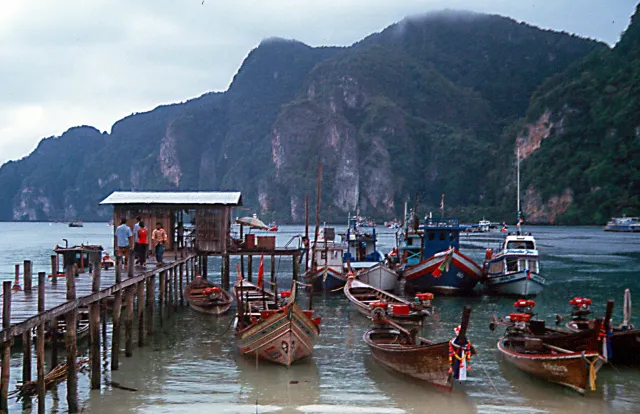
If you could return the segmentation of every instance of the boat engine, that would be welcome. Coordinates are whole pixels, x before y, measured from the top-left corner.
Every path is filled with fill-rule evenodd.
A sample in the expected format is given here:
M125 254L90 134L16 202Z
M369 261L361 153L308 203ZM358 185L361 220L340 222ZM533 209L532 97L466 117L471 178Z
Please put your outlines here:
M388 304L386 302L380 301L378 302L374 302L370 304L371 312L371 317L374 323L375 323L381 319L386 317L387 313Z
M572 307L571 316L574 321L586 321L591 312L591 308L592 300L588 298L575 297L568 302Z
M220 288L218 287L208 287L203 290L202 293L204 296L208 296L212 299L215 299L220 296Z
M514 303L515 312L509 315L509 324L507 327L507 332L519 333L527 330L527 326L533 316L533 308L536 306L535 301L531 300L521 299Z

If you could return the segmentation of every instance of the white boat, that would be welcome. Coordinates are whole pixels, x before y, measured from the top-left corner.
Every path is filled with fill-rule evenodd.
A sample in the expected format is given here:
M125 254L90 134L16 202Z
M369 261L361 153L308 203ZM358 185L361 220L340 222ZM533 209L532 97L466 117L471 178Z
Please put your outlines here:
M539 255L533 235L525 235L511 234L506 237L501 251L494 255L492 251L488 249L485 264L485 276L484 283L489 291L499 294L526 297L535 296L542 292L546 284L545 278L540 273Z
M356 277L361 281L376 288L386 291L393 292L397 286L399 277L395 271L384 265L384 263L378 263L371 267L362 269L357 273Z
M496 253L488 248L483 268L484 274L483 282L489 291L493 293L523 297L535 296L542 292L546 284L545 278L540 273L539 255L535 239L530 233L525 235L521 230L521 220L519 189L520 184L519 163L519 150L517 156L517 205L518 217L517 230L515 234L509 233L505 238L501 250Z
M490 221L483 218L483 219L479 221L478 226L479 232L489 232L490 230L491 223Z

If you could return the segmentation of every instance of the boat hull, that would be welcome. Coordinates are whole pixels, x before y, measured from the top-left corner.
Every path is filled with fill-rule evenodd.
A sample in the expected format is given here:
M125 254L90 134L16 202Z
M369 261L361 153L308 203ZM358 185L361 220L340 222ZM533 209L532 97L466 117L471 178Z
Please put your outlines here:
M453 375L449 371L450 367L449 356L449 342L424 345L409 345L403 346L391 343L380 343L381 339L393 340L394 336L398 337L398 332L387 329L374 329L368 331L364 334L363 339L370 349L373 357L380 364L390 369L445 389L450 391L453 381ZM422 342L428 342L421 338Z
M376 288L392 292L397 288L398 280L398 275L392 270L382 264L379 264L359 272L357 276L359 280Z
M521 271L502 275L488 277L484 282L487 289L492 293L511 296L526 297L536 296L542 292L546 286L546 282L543 276L535 273Z
M314 293L329 292L335 292L341 290L344 286L346 282L346 278L342 274L337 272L331 267L323 267L314 272L311 271L305 275L305 279L306 283L312 284Z
M208 280L199 278L187 285L185 291L185 297L190 307L197 312L210 315L220 315L226 313L230 308L234 299L231 294ZM206 288L213 288L216 287L220 289L218 297L213 298L207 295L203 295L203 290Z
M532 376L568 387L584 395L590 380L590 375L595 375L604 363L604 361L597 352L592 351L588 352L576 352L568 354L559 353L555 354L528 354L516 352L509 349L508 344L508 339L504 338L498 343L498 349L506 361ZM594 363L594 373L590 369L590 363Z
M610 348L611 352L607 361L620 365L640 366L640 356L638 353L638 349L640 349L640 330L635 329L629 330L615 329L609 338L610 342ZM573 332L584 332L586 329L580 329L575 322L570 322L565 326ZM599 337L599 349L602 349L601 339Z
M203 306L199 306L193 303L189 302L190 308L200 313L212 315L221 315L227 312L231 308L231 303L223 305L217 306L209 306L205 307Z
M271 316L257 321L248 327L235 333L237 348L241 354L251 357L256 357L287 366L312 354L314 344L319 333L319 329L303 312L294 302Z
M406 269L402 272L402 276L406 279L406 287L413 291L425 291L434 292L442 294L463 294L471 292L478 283L482 275L482 269L471 259L455 250L448 270L443 271L439 277L433 274L442 263L445 258L446 254L439 253L417 264Z

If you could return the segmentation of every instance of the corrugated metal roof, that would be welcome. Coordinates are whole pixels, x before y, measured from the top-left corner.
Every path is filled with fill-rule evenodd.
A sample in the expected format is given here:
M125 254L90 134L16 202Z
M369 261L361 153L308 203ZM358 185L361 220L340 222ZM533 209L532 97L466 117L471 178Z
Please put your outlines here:
M234 206L242 204L241 196L241 192L131 192L115 191L98 204L103 205L136 204L153 204L176 205L229 205Z

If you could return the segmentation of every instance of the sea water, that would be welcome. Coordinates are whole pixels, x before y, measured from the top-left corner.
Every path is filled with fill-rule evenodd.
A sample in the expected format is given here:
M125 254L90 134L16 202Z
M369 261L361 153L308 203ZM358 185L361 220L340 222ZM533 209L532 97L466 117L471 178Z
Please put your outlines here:
M471 326L468 335L478 354L472 358L468 381L454 386L453 392L444 392L386 369L372 359L361 337L369 326L368 320L350 307L346 298L340 292L314 296L313 304L318 315L322 316L321 332L312 357L287 368L237 355L231 330L232 312L219 318L198 314L183 306L160 325L156 314L156 333L143 348L134 347L134 357L120 357L120 370L112 372L109 367L110 348L103 348L103 380L101 390L89 390L88 371L79 375L80 406L87 413L385 413L636 413L640 411L640 369L606 366L598 374L597 390L582 396L566 388L535 379L504 363L497 353L496 344L503 332L500 328L493 332L488 328L492 315L503 316L512 311L513 299L482 296L451 298L435 296L435 313L426 322L421 335L437 341L453 338L464 304L472 306ZM614 324L621 321L621 305L624 288L631 288L635 314L640 317L640 234L605 233L598 227L527 227L537 237L543 272L549 282L546 290L537 298L535 311L550 324L554 324L556 314L569 314L568 301L575 296L591 297L595 314L604 314L606 299L615 299ZM66 224L44 223L0 223L0 279L13 279L14 265L28 259L33 261L34 273L49 270L51 250L57 244L101 244L112 253L112 228L103 223L86 223L84 228L69 228ZM500 233L462 235L462 251L481 263L486 247L498 247L502 237ZM47 393L47 412L66 412L66 384L62 383ZM278 286L282 289L290 283L292 264L290 258L277 259ZM384 254L394 246L394 231L378 228L379 247ZM279 226L278 244L283 245L304 228L297 226ZM11 390L21 376L21 354L17 349L12 355ZM13 398L10 402L11 412L35 412L36 399L18 402ZM210 279L219 280L220 260L212 258L209 264ZM259 258L254 258L254 276L257 271ZM81 346L80 353L87 357L87 349Z

